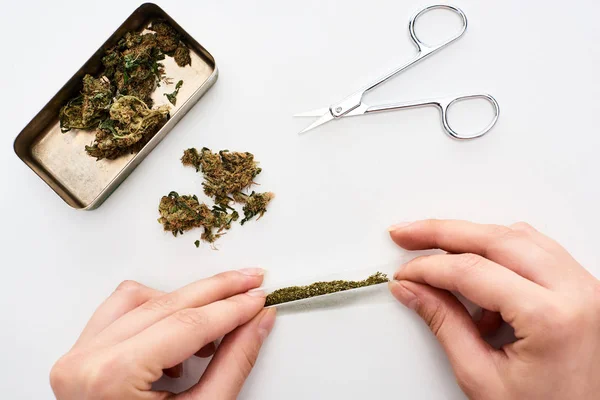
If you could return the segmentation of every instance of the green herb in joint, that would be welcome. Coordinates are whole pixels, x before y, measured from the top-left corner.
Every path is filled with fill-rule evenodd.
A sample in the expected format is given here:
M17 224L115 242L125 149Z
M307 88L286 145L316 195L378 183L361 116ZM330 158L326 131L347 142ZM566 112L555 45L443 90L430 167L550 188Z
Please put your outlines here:
M318 282L305 286L292 286L276 290L268 295L266 298L265 306L270 306L289 302L348 290L389 282L388 275L378 272L361 281L347 281L341 280L322 282Z

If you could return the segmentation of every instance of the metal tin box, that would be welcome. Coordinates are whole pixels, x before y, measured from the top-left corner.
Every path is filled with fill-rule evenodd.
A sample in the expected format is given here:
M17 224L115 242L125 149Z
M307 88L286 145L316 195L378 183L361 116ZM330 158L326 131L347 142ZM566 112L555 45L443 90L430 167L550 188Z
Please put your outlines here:
M209 52L196 41L156 4L147 3L140 6L110 37L17 136L14 143L14 149L17 155L69 205L76 209L91 210L98 207L140 163L217 80L218 70L214 59ZM184 83L177 97L177 106L172 106L169 119L153 138L137 153L120 157L114 160L96 160L85 152L84 147L93 141L94 133L89 131L72 130L66 133L61 133L58 117L60 108L70 99L78 95L80 90L83 76L88 73L94 75L98 74L102 67L101 59L106 49L112 47L128 31L142 31L151 21L157 19L165 20L180 33L183 41L190 49L192 64L182 68L177 67L173 59L168 56L163 62L167 76L175 82L181 79ZM167 98L162 94L173 91L173 85L163 85L155 90L152 97L156 104L163 104Z

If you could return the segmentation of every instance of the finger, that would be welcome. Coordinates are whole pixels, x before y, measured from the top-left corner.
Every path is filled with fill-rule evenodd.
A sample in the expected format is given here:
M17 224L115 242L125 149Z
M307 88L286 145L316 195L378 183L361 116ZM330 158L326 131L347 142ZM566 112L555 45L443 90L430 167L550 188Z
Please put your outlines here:
M546 299L548 290L489 260L474 254L444 254L419 257L408 262L396 272L395 279L427 284L437 288L458 292L474 303L488 310L501 313L504 320L513 324L516 315L522 306L531 307L539 304L542 300Z
M87 343L109 325L122 316L152 298L160 296L162 292L148 287L134 281L127 280L118 285L116 289L98 308L94 313L81 334L74 347Z
M196 356L202 358L206 358L210 357L215 353L216 349L216 347L215 342L210 342L195 353Z
M486 337L492 335L497 332L500 327L502 323L502 318L499 313L490 311L482 308L480 318L474 323L479 331L481 336Z
M425 285L407 281L392 281L389 285L392 294L402 303L411 309L415 310L421 318L425 321L444 349L452 366L458 382L461 387L470 398L473 390L485 386L491 393L499 393L493 388L501 388L501 383L497 369L497 365L503 362L503 355L494 349L482 339L467 310L451 293Z
M155 323L179 311L184 309L201 307L219 300L224 299L260 286L264 276L264 270L256 268L251 268L238 271L229 271L193 283L175 291L152 299L119 319L97 337L97 343L103 345L113 345L134 336Z
M227 335L224 339L210 364L197 385L191 388L186 395L193 399L209 399L213 398L224 399L236 399L246 379L250 373L256 361L263 342L270 332L275 322L275 308L265 309L249 322Z
M183 374L183 365L184 364L180 363L175 366L164 370L163 371L164 374L171 378L180 378Z
M395 225L388 229L392 238L399 246L409 250L420 250L438 248L454 253L462 253L471 252L483 255L491 241L500 235L506 234L510 229L504 226L475 224L470 222L457 220L438 220L431 219Z
M151 326L135 336L117 345L117 350L122 354L135 355L141 365L146 367L156 379L160 377L162 370L173 366L189 358L199 349L218 338L232 331L237 327L246 323L262 310L265 300L265 293L261 291L252 291L247 293L234 296L230 298L212 303L203 307L183 309L177 312Z
M561 276L555 271L558 267L555 257L539 246L526 235L505 226L477 224L465 221L445 220L425 220L390 228L391 237L400 246L410 250L417 250L439 248L451 253L474 253L493 261L507 268L528 279L547 287L562 280Z

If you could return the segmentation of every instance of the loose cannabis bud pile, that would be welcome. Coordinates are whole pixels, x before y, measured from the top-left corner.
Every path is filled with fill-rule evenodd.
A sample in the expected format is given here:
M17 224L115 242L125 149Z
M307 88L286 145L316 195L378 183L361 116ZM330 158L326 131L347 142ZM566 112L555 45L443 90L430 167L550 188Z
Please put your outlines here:
M191 64L190 51L181 41L179 34L169 25L163 22L153 22L148 29L154 33L129 32L113 47L107 50L102 60L104 68L97 79L87 74L83 79L83 87L80 95L72 99L63 106L59 113L60 128L63 133L73 129L96 129L95 143L85 148L88 154L99 159L113 159L122 155L139 151L158 131L169 117L167 105L152 110L152 94L160 82L169 83L169 79L165 77L164 67L159 61L164 60L166 55L174 57L177 64L182 67ZM174 106L176 95L184 81L179 81L174 92L166 96Z
M389 282L386 274L378 272L361 281L348 281L340 280L325 282L317 282L307 286L295 286L279 289L269 294L266 298L265 306L269 306L323 295L333 293Z
M238 220L238 216L237 211L229 214L221 210L216 206L211 209L205 204L199 202L197 196L190 196L186 195L182 196L175 192L170 192L168 196L163 196L159 205L159 212L161 216L158 221L163 224L165 231L171 231L175 236L193 228L200 227L204 227L204 232L201 237L202 240L212 243L222 235L222 231L226 229L230 229L232 221Z
M245 152L231 152L224 150L214 154L209 148L203 148L199 153L194 147L184 151L181 161L183 165L192 166L204 176L203 188L206 195L214 199L215 204L211 209L205 204L199 203L196 196L180 196L173 192L162 198L159 207L161 217L159 221L166 231L170 231L175 235L196 227L203 227L202 240L212 243L231 228L231 223L238 220L240 214L231 206L235 203L243 204L244 219L240 221L242 225L255 216L262 217L266 211L267 204L274 198L274 194L269 192L261 193L252 192L249 196L244 191L254 183L254 179L261 171L251 153ZM197 248L201 242L195 241Z

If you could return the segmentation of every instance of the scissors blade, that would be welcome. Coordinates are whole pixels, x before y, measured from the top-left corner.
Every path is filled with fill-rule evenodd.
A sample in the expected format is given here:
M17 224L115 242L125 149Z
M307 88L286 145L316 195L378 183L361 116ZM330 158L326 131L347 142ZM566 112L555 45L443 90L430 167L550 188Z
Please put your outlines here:
M329 112L329 108L327 107L323 107L325 108L321 108L309 111L298 113L292 116L297 117L319 117L323 115L328 112Z
M302 134L315 128L330 121L334 119L334 118L328 108L325 114L324 114L306 128L300 132L298 134Z

